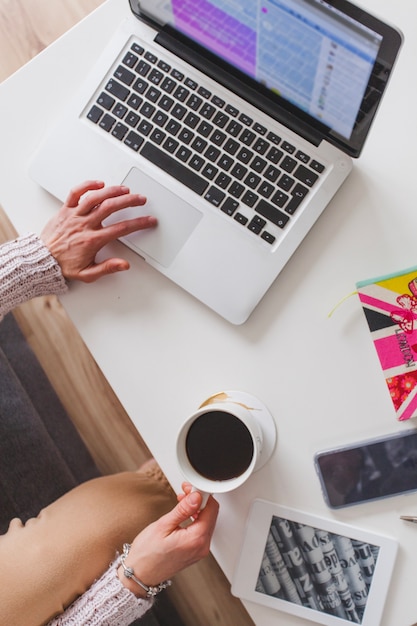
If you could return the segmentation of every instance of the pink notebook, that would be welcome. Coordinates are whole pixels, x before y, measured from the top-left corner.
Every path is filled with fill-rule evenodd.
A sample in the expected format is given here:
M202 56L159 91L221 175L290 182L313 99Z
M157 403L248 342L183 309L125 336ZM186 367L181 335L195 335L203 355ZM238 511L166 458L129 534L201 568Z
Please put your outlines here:
M417 266L391 275L359 282L357 284L358 293L381 365L398 420L407 420L417 415Z

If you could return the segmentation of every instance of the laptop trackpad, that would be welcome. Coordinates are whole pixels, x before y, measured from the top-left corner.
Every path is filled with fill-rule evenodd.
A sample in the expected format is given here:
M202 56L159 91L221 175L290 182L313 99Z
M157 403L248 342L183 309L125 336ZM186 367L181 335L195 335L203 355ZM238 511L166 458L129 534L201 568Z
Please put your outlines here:
M130 188L132 193L139 193L147 197L147 201L144 206L129 208L119 211L106 220L106 224L143 215L154 215L158 220L158 225L154 228L136 232L122 238L125 243L140 255L153 260L165 267L169 266L203 216L201 212L170 190L137 168L132 168L122 184Z

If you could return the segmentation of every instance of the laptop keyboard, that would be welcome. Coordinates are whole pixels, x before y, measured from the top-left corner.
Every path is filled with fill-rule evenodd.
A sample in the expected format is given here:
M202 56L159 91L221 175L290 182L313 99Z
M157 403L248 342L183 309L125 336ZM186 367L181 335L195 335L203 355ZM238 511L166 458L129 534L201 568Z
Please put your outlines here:
M282 229L286 228L294 214L324 171L324 166L309 155L208 90L135 42L126 53L120 64L109 77L106 84L87 114L89 120L182 183L268 244L273 244Z

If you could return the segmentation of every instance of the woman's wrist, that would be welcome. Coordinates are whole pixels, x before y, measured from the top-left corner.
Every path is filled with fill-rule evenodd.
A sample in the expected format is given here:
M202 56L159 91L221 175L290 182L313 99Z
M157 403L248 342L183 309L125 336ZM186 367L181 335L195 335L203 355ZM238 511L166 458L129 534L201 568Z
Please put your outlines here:
M117 574L120 581L123 585L125 587L130 591L138 598L146 599L147 595L146 591L140 587L131 579L126 577L124 572L124 568L120 565L117 570Z

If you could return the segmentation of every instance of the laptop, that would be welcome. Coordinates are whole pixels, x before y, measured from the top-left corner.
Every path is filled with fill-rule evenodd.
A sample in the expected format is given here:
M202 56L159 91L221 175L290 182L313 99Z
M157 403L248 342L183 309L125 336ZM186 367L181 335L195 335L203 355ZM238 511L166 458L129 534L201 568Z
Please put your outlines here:
M401 32L346 0L130 0L130 5L91 73L80 81L80 89L35 154L29 169L34 180L62 201L74 184L97 177L109 184L124 184L148 197L146 206L123 210L113 220L147 213L159 218L156 229L127 236L121 241L156 269L234 325L245 322L349 174L353 161L361 152L402 43Z

